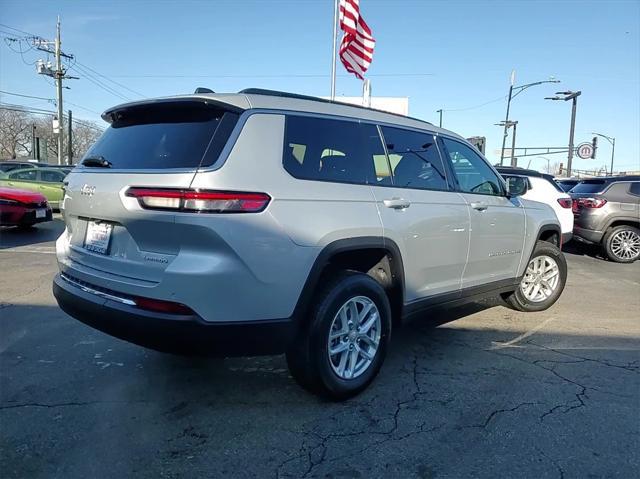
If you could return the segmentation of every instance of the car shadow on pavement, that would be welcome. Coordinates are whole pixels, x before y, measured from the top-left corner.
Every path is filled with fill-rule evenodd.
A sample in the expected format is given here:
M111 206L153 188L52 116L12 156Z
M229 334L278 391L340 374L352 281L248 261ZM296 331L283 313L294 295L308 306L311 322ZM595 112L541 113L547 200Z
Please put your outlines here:
M54 218L51 222L39 223L28 229L22 229L15 227L0 227L0 249L4 249L39 244L47 242L53 242L63 233L65 226L64 221L60 218Z
M603 253L602 248L598 245L583 243L573 240L568 243L564 244L562 248L563 253L572 255L585 256L606 261L607 260Z

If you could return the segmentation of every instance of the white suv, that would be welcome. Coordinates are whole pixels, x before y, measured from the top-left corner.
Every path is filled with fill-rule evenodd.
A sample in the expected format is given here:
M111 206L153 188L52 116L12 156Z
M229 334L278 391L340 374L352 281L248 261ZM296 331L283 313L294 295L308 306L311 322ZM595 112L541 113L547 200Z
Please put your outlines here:
M562 244L568 242L573 237L574 216L572 210L572 198L555 181L552 175L543 174L538 171L514 167L496 167L497 170L507 182L516 181L521 181L525 183L526 191L522 196L524 199L541 202L547 204L553 208L560 223L562 232Z
M63 203L66 229L56 243L60 273L54 280L54 294L63 310L86 324L117 337L160 351L213 355L286 354L291 373L298 382L312 391L340 400L358 393L372 381L383 363L393 324L437 305L449 305L501 293L514 309L537 312L553 305L563 290L568 266L560 249L561 231L556 215L547 205L520 199L521 190L508 190L502 178L468 142L457 135L413 118L286 93L251 90L233 94L198 94L119 105L102 115L111 125L67 178Z

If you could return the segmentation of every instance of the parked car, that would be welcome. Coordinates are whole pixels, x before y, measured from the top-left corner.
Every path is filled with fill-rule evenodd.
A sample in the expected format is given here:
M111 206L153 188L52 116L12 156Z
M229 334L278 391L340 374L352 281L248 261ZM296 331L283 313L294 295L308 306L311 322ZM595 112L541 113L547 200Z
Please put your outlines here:
M0 175L0 186L5 186L34 191L41 193L46 197L53 209L59 209L63 194L63 181L67 173L61 168L37 168L17 169Z
M394 323L438 305L448 305L501 293L512 307L522 311L541 311L553 305L564 288L567 266L560 250L561 226L550 206L517 197L523 190L510 190L482 155L462 137L417 119L300 95L251 89L235 94L198 94L124 104L106 111L103 116L111 125L67 178L64 206L66 229L56 243L60 272L54 279L54 295L62 309L79 320L109 334L152 349L189 354L234 355L285 353L292 376L309 390L338 400L353 396L370 384L382 366Z
M580 180L579 178L555 178L555 181L564 192L568 192L581 181Z
M19 169L37 167L34 163L23 161L15 161L9 160L11 161L0 161L0 173L6 173L13 170Z
M51 164L43 162L29 161L25 161L9 160L7 161L0 161L0 173L6 173L13 170L17 169L32 168L55 168L64 170L68 173L75 165L65 165Z
M52 210L43 194L35 192L13 188L0 187L0 226L17 226L23 228L29 228L38 223L52 220Z
M496 167L497 170L507 182L517 180L525 182L526 192L522 197L528 200L538 201L547 204L553 208L561 225L562 233L562 243L565 243L572 239L574 219L572 211L572 200L570 196L562 190L554 180L553 176L533 170L513 167Z
M616 262L629 263L636 261L640 256L640 176L619 176L617 177L603 177L583 180L571 190L575 222L574 231L576 238L585 242L600 245L609 259Z

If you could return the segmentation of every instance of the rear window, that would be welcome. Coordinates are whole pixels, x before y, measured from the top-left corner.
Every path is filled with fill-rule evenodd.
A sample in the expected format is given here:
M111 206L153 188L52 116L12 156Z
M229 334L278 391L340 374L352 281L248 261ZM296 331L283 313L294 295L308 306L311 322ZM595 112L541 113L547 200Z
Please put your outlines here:
M177 168L196 168L200 166L210 166L218 157L238 119L237 114L216 109L203 103L183 104L145 105L125 111L117 117L110 126L86 154L85 158L100 156L111 163L113 169L154 169Z
M586 180L579 183L571 189L571 193L576 193L580 194L585 193L598 193L603 191L606 186L606 182L603 180Z

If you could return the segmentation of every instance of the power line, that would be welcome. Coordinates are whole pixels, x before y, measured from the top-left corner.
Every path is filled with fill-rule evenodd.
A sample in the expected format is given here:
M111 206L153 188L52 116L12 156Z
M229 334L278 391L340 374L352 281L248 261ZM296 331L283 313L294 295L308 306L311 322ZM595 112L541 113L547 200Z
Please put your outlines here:
M143 78L150 79L193 78L232 79L267 79L272 78L276 79L281 78L325 78L331 76L328 74L271 74L245 75L241 74L237 75L232 74L228 75L195 75L181 74L153 75L142 74L140 75L114 75L113 78ZM425 77L434 76L437 74L431 73L410 73L400 72L398 73L388 73L368 74L367 77ZM345 74L340 74L339 77L350 77L353 75Z
M92 74L82 68L80 65L74 64L69 68L85 76L85 78L107 92L125 101L130 101L131 99L120 93L113 88L107 85Z
M117 85L134 94L143 97L147 96L130 88L98 72L94 69L88 66L76 61L74 64L86 69L92 72L98 76L113 83L113 84Z
M10 92L2 90L0 90L0 93L9 95L14 96L43 100L51 101L55 101L54 99L36 96L22 94Z
M487 102L477 105L469 107L457 109L445 109L442 111L447 112L458 112L471 110L483 107L492 103L493 103L507 99L505 98L507 97L503 95L495 99L487 101Z
M20 105L9 104L0 102L0 110L6 110L15 111L47 116L56 117L57 113L53 111L31 107L27 107ZM73 118L71 122L93 129L97 131L103 132L105 130L97 126L96 125L86 121ZM67 114L62 115L66 118L68 118Z
M38 37L38 36L32 33L12 27L8 25L0 23L0 27L8 28L8 29L24 34L28 36L34 37Z

